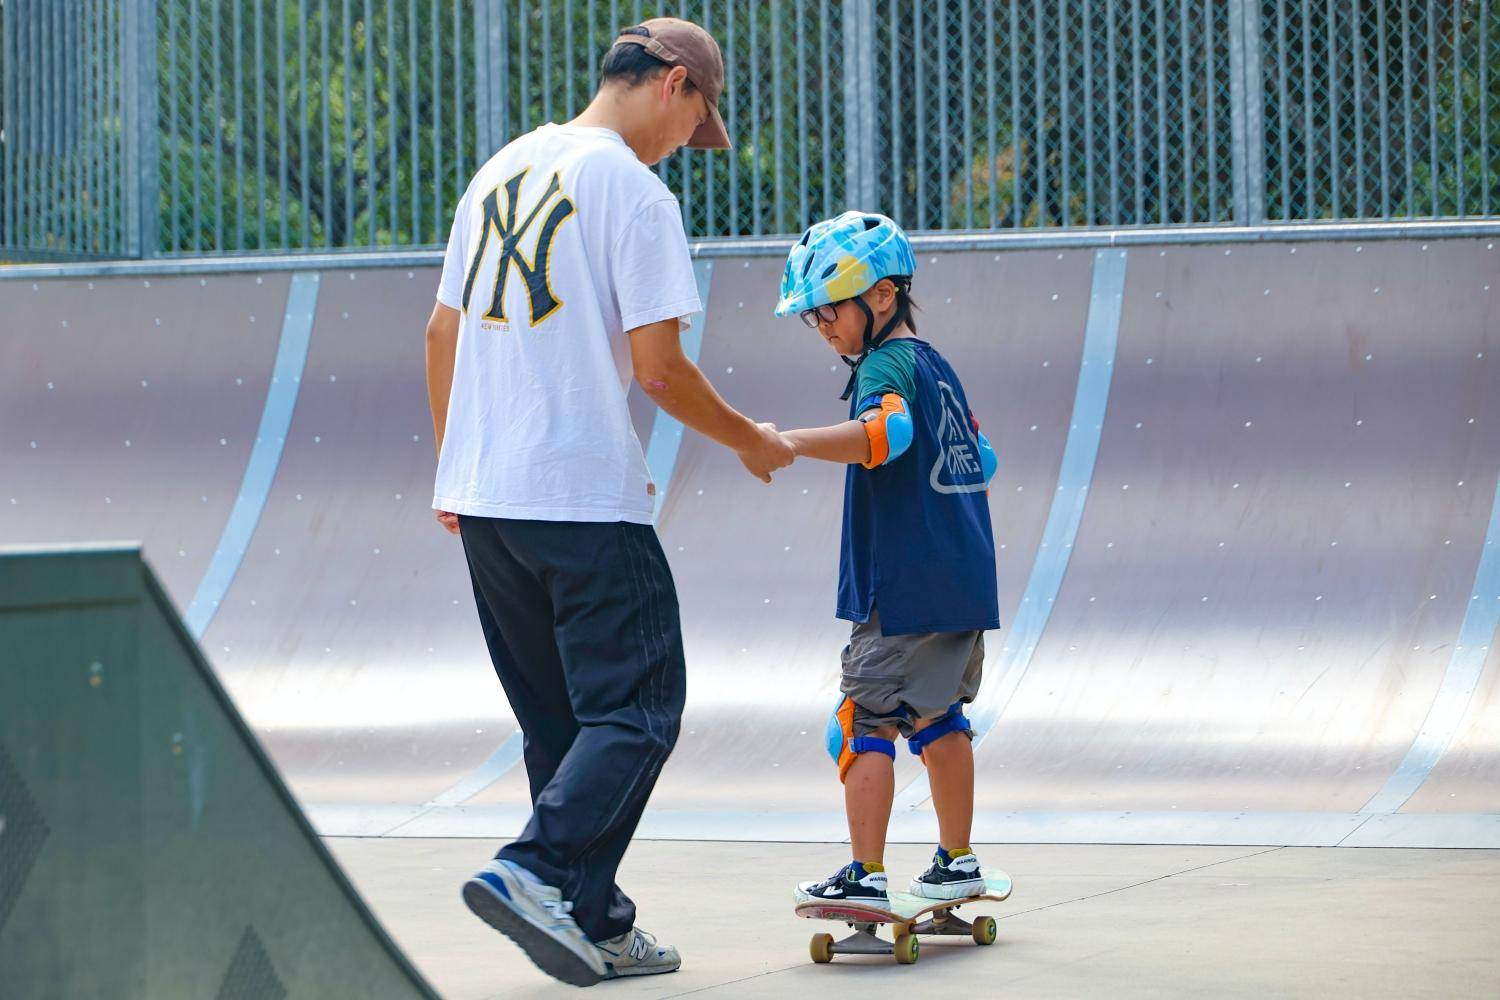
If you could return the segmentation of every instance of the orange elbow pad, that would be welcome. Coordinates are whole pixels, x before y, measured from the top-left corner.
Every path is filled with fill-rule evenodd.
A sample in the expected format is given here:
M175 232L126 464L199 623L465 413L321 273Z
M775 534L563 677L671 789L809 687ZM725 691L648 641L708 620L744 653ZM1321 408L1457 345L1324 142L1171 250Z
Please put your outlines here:
M896 393L887 393L882 396L879 409L862 418L870 447L870 459L863 464L865 468L873 469L894 461L910 447L914 434L914 427L904 399Z

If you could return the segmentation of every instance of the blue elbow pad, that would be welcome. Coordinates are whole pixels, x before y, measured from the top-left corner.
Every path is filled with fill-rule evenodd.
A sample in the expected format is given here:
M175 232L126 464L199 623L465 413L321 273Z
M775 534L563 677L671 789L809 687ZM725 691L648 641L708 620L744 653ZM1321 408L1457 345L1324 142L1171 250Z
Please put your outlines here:
M870 446L870 459L863 466L872 469L893 462L911 447L914 435L914 428L904 400L899 394L886 393L879 399L879 409L862 418Z

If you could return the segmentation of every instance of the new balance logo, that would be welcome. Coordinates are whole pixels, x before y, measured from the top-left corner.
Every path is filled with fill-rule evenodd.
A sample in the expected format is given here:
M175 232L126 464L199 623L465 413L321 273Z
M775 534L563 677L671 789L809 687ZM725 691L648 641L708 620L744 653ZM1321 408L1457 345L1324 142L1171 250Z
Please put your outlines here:
M521 276L528 299L530 325L535 326L556 312L562 305L550 287L549 270L552 244L559 228L575 211L575 205L561 190L559 176L554 174L546 188L519 226L517 220L521 189L529 168L522 171L488 194L482 204L484 224L468 271L463 294L463 309L467 312L477 276L487 250L492 232L499 241L499 254L491 302L483 318L503 323L507 321L504 304L506 286L513 264ZM540 224L534 250L529 260L519 245L549 202L552 207Z

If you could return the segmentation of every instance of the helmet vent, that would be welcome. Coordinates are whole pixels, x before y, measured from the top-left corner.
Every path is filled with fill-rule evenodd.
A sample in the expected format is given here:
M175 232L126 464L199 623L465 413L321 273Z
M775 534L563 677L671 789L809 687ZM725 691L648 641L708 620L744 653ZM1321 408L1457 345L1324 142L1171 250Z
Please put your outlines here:
M821 279L826 279L833 275L837 271L838 265L836 262L827 266L820 276Z
M863 221L865 231L869 231L880 227L882 223L881 219L870 217L866 217Z

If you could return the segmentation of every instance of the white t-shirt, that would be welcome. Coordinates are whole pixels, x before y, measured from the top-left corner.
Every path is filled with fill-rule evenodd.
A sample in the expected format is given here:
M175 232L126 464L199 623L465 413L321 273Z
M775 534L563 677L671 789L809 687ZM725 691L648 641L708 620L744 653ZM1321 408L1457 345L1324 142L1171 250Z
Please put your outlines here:
M548 124L507 144L478 171L457 207L436 299L463 313L444 440L437 469L433 508L467 515L534 520L651 523L655 494L625 398L633 371L627 330L693 314L701 309L676 197L610 129ZM506 275L497 295L497 276Z

